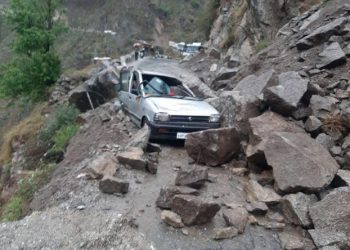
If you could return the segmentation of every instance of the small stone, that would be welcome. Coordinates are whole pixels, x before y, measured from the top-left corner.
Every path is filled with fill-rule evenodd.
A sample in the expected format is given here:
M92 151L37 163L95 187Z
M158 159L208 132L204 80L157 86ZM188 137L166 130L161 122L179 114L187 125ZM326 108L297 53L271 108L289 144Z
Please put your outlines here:
M199 194L198 190L187 187L179 186L169 186L167 187L161 188L160 193L157 199L156 204L158 207L166 209L170 209L174 196L178 194L182 194L193 195L198 196Z
M180 228L184 227L184 225L180 216L172 211L164 210L161 214L161 219L166 223L171 226L175 228Z
M203 167L196 166L196 167L184 170L179 170L175 181L175 185L180 186L186 186L198 189L202 187L205 183L205 182L208 178L208 169Z
M144 158L144 152L141 148L137 148L131 147L127 149L127 151L120 153L117 157L118 161L122 164L127 166L133 169L146 171L147 162Z
M305 123L305 130L309 132L314 132L318 130L322 127L323 123L316 117L314 116L310 116Z
M347 240L348 240L346 235L342 232L333 231L328 229L314 229L308 231L317 247L320 248L326 246L334 245L341 246L346 244Z
M218 228L214 229L215 236L214 237L215 240L231 239L236 236L238 235L238 230L236 228L232 227L229 227L225 228Z
M247 196L247 200L250 202L257 201L263 202L267 204L272 204L270 205L276 204L280 202L281 198L273 189L266 187L261 186L257 181L253 180L249 180L248 184L245 187L245 191Z
M319 58L317 62L317 67L321 69L326 68L332 68L343 64L346 63L346 56L338 42L334 42L327 46L324 50L324 51L319 54Z
M340 169L339 171L338 169L337 176L339 179L340 177L341 182L345 184L346 186L350 186L350 171L348 170L344 170Z
M231 226L235 227L238 231L239 233L243 233L245 229L246 225L248 221L248 214L245 208L241 207L236 207L232 209L227 209L223 211L223 216L226 222L227 226Z
M328 150L330 150L335 144L335 143L334 139L330 136L324 133L321 133L323 134L319 134L316 138L316 141L322 145L322 146Z
M341 147L335 146L333 146L330 151L333 156L339 156L341 153L342 152Z

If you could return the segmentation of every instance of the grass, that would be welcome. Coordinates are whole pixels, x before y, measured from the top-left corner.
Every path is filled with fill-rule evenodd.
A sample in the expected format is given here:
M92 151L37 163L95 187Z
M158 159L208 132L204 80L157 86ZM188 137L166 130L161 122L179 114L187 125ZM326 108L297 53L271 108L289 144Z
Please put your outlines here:
M44 122L44 118L41 114L42 109L43 111L44 105L40 104L35 107L30 116L25 119L5 133L3 137L3 142L1 146L0 155L0 164L11 161L12 149L12 142L15 140L19 140L24 141L30 137L35 136L38 130L40 129Z
M264 39L260 41L256 44L255 48L255 52L258 53L263 50L269 46L269 41L265 39Z
M61 128L61 129L56 132L53 138L54 145L49 151L50 154L64 153L65 150L71 138L74 136L78 129L78 125L74 124L72 124Z
M1 210L0 219L1 222L9 221L13 221L21 219L27 212L28 208L28 205L34 196L35 192L36 192L45 184L49 181L51 175L55 168L55 164L45 164L25 178L18 182L18 188L15 194L11 198L3 207Z

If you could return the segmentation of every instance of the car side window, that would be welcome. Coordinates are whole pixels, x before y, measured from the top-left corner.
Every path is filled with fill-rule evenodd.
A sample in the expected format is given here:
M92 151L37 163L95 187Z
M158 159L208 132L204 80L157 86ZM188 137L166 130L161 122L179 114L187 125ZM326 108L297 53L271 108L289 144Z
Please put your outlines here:
M123 71L125 72L121 72L120 76L120 80L121 90L122 91L128 92L129 91L130 75L130 71Z

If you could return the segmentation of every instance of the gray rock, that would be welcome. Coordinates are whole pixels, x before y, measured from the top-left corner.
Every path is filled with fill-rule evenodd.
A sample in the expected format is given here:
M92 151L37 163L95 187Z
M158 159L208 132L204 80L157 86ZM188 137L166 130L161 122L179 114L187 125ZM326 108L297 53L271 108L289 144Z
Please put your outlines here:
M302 98L305 94L308 88L308 81L303 79L297 72L287 72L279 75L278 79L279 85L268 88L264 91L264 99L268 104L271 108L273 110L284 115L289 115L296 110Z
M312 116L312 112L311 108L307 107L299 107L297 110L292 113L292 117L297 120L302 120L310 116L311 114Z
M119 193L124 194L128 192L129 188L129 183L125 181L118 178L113 177L109 176L105 176L99 183L99 189L104 193L110 194Z
M293 123L290 122L281 116L275 113L271 112L265 112L264 114L258 117L249 119L250 129L251 132L249 136L249 144L247 148L246 153L248 160L251 164L260 165L266 164L265 155L264 156L265 145L267 140L273 132L285 132L304 133L305 131L301 128Z
M335 146L334 146L330 149L330 153L334 156L338 156L341 155L341 147Z
M148 146L148 143L150 136L151 131L148 125L146 124L145 124L142 129L141 129L133 136L131 141L130 141L126 147L127 148L134 147L143 149L145 152Z
M310 239L304 235L300 232L292 232L284 231L280 233L279 234L279 240L280 238L282 248L286 250L310 250L315 249L315 246L311 239Z
M324 229L314 229L312 230L308 230L308 231L317 247L320 248L322 247L336 245L334 246L344 247L349 246L347 242L348 240L347 236L342 232L338 232L334 230Z
M335 104L333 100L329 98L320 96L318 95L313 95L310 101L310 107L312 110L313 115L319 118L323 119L324 118L336 109Z
M274 70L270 70L257 77L254 75L250 75L245 78L238 83L234 89L234 91L236 91L240 92L240 95L244 96L249 95L253 96L258 97L262 94L265 89L265 88L277 85L277 77L275 76L276 72Z
M310 34L298 41L296 45L299 50L303 50L308 49L314 46L322 43L328 40L331 36L340 34L342 30L347 22L347 18L343 17L341 17L325 25L320 27L315 30Z
M231 69L224 68L220 69L214 81L213 82L219 81L222 80L227 80L231 78L237 74L238 70L237 68Z
M340 43L334 42L325 48L319 55L319 57L317 61L316 66L321 69L327 68L327 69L331 68L336 67L345 63L346 63L346 56L339 44Z
M214 231L214 239L216 240L231 239L238 235L238 230L234 227L228 227L226 228L215 228Z
M217 166L231 160L233 156L239 152L241 147L240 143L240 139L236 129L232 128L223 128L221 129L215 129L191 133L188 136L185 143L185 148L189 156L198 163L202 163L211 166Z
M203 167L196 166L188 169L178 171L177 176L175 180L175 185L180 186L186 186L198 189L202 187L208 179L208 169Z
M341 187L334 190L328 194L320 201L316 203L311 206L309 212L315 227L315 229L322 229L332 231L336 231L344 234L348 237L350 237L350 222L349 224L350 212L349 208L350 200L350 187Z
M96 157L90 162L88 164L86 168L86 172L89 178L94 179L100 179L104 177L105 176L112 176L116 173L118 164L116 159L113 154L109 153L104 153Z
M320 130L320 128L321 128L323 124L318 118L314 116L311 116L306 120L305 125L305 130L309 132L314 132Z
M245 189L246 197L247 201L251 203L254 202L258 202L256 201L267 203L265 204L271 205L278 204L281 200L281 196L276 193L272 188L266 187L261 186L257 181L253 180L249 180L249 181L245 186L244 191Z
M342 149L345 150L349 149L350 147L350 136L347 136L344 140L342 145Z
M220 205L214 202L207 201L195 196L183 195L176 195L173 200L171 208L174 212L180 215L185 225L189 226L194 225L198 225L205 224L211 221L212 219L220 209Z
M345 184L346 186L350 186L350 171L348 170L344 170L340 169L339 171L338 169L337 176L339 179L340 177L341 182Z
M219 60L221 56L221 55L220 51L214 48L211 48L208 54L212 57Z
M238 206L231 209L227 209L223 211L223 216L226 222L227 226L231 226L235 227L238 231L239 233L243 233L247 224L248 220L248 214L245 208L243 207Z
M180 228L184 227L184 223L183 225L181 217L177 214L171 211L165 210L164 209L161 213L161 219L167 224L175 228Z
M335 143L334 139L330 136L324 133L321 133L323 134L319 134L316 138L316 141L322 145L322 146L328 150L330 150L335 144Z
M350 55L350 44L349 44L344 48L344 53L347 54L345 55L349 57Z
M247 211L252 214L255 215L265 215L267 213L268 209L267 205L263 202L255 201L252 202L247 204L246 207Z
M296 194L292 194L284 196L281 203L283 212L288 221L296 225L299 225L305 228L309 228L312 224L312 222L309 216L309 206L318 201L316 196L314 195L307 195L303 193L300 192Z
M265 146L265 154L267 162L273 169L273 173L278 189L284 192L291 192L306 191L308 192L319 191L330 184L338 170L339 166L335 160L326 149L306 134L300 133L276 132L270 137Z
M144 151L140 148L130 147L125 151L118 154L117 158L120 164L122 164L133 169L146 171L147 161L144 157Z
M168 209L170 209L174 196L180 194L193 195L198 196L199 194L198 190L187 187L177 186L170 186L162 188L161 187L160 193L156 201L156 205L161 208Z

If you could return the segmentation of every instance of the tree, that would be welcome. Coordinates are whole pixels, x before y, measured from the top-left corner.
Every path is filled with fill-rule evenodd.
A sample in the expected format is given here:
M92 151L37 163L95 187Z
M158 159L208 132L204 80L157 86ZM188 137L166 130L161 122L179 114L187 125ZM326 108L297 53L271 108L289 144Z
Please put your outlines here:
M11 0L9 8L4 11L8 22L13 30L16 34L16 38L12 46L15 55L13 61L2 67L0 79L0 90L2 94L10 97L23 96L29 96L33 99L38 99L43 96L49 86L55 83L60 73L60 61L53 48L54 43L57 37L64 29L64 25L60 21L60 17L63 13L62 0Z

